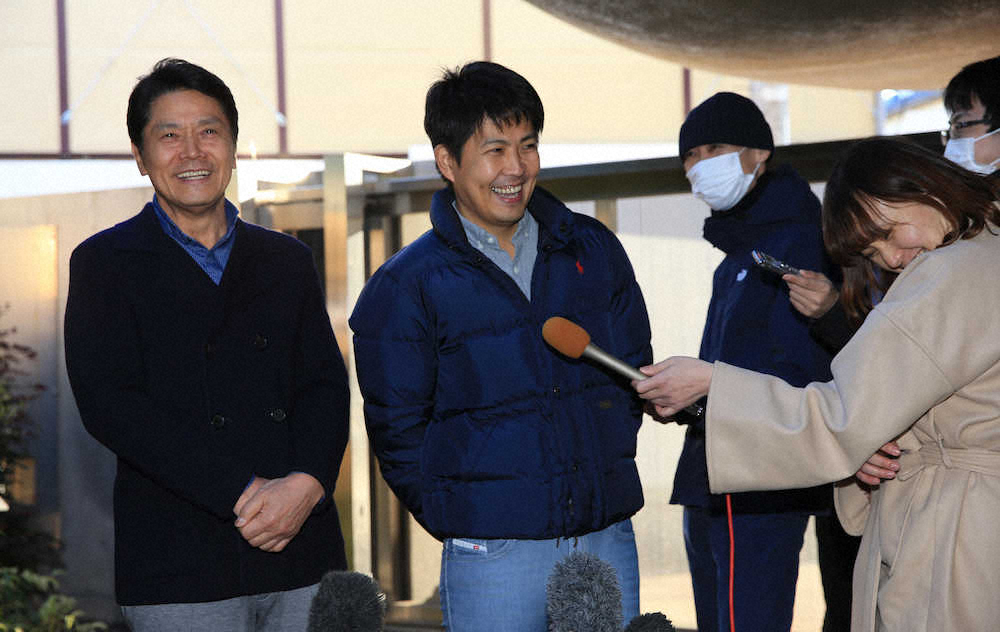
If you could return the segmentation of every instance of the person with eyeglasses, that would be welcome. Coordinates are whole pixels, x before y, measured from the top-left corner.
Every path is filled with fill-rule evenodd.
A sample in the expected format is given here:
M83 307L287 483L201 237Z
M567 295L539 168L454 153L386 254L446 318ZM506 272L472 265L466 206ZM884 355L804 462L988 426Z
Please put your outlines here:
M949 127L941 132L945 158L969 171L983 175L992 181L1000 180L1000 56L968 64L949 81L943 95L944 105L949 114ZM791 303L800 311L814 318L812 331L835 350L844 346L861 323L848 318L838 298L838 292L828 280L815 273L805 273L789 282ZM899 467L897 460L901 453L897 442L889 442L871 457L856 474L856 478L864 484L877 486L884 480L895 478Z
M949 127L941 132L945 158L966 169L994 180L1000 180L1000 56L968 64L949 81L943 95L944 105L949 114ZM798 275L786 275L792 304L797 310L813 319L810 331L835 353L847 343L861 322L848 317L840 301L837 288L824 275L810 271L803 271ZM895 477L899 450L895 442L888 442L857 472L856 477L865 484L876 486L883 480Z
M710 490L722 493L813 485L851 475L876 447L894 436L901 451L897 476L871 491L852 484L836 488L837 514L849 532L863 534L854 572L852 632L986 631L999 629L1000 605L995 589L1000 582L1000 531L995 527L1000 511L1000 345L987 315L1000 310L1000 284L973 281L1000 268L1000 182L978 176L922 146L890 138L875 138L856 143L836 165L825 190L822 215L825 245L844 270L843 292L849 310L866 314L863 324L832 362L833 380L797 388L776 377L722 363L673 356L641 371L655 374L633 385L665 418L706 396L706 415L701 421Z
M942 97L949 116L949 127L941 132L945 158L970 171L1000 180L1000 62L999 56L967 65L950 80ZM784 275L783 279L788 285L790 302L797 311L810 318L810 333L834 354L844 347L861 324L857 317L851 317L842 304L837 286L822 272L802 270L796 275ZM882 481L894 478L899 468L898 459L902 452L896 441L889 441L870 457L855 474L858 482L876 488ZM857 550L858 539L847 536L831 521L817 520L817 529L822 525L825 538L848 552ZM850 610L850 597L838 598L838 603L847 605L829 608L823 628L825 632L844 627L843 617L833 620L830 615L840 615ZM844 595L832 582L829 587L824 575L824 587L827 595ZM854 558L851 554L840 557Z
M944 156L965 169L984 175L990 175L1000 169L1000 94L1000 56L967 65L950 81L944 92L943 100L949 115L949 127L942 132L942 141L945 145Z
M970 171L1000 179L1000 81L1000 56L968 64L950 80L943 94L944 105L949 115L949 125L941 134L945 158ZM839 294L834 284L822 274L804 270L800 275L788 278L791 304L800 312L813 319L812 332L835 352L845 345L860 323L850 321L838 303ZM883 467L869 473L866 482L877 484L876 474L891 475L891 471ZM865 481L866 472L860 472L858 477Z

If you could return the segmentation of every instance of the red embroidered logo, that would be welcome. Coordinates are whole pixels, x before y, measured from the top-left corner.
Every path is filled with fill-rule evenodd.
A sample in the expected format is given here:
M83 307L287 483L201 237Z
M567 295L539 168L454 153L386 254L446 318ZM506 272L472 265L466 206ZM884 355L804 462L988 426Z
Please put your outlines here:
M578 259L576 262L576 267L579 274L582 275L584 274L584 269L580 261Z

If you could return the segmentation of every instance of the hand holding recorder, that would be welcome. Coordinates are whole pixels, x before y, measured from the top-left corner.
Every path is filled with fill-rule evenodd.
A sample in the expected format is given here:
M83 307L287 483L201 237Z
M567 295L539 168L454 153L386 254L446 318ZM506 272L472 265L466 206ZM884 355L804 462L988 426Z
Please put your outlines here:
M823 273L806 270L801 270L783 262L757 249L751 251L751 255L756 265L766 270L779 274L788 285L790 302L797 311L810 318L819 318L828 312L835 303L839 297L839 293L830 280Z

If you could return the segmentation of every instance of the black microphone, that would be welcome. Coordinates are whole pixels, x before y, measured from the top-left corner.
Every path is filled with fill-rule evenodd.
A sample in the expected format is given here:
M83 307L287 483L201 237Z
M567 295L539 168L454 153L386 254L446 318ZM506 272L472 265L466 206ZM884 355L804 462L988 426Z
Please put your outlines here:
M590 553L575 551L556 564L548 580L546 610L549 622L549 632L620 632L623 626L622 594L614 567Z
M372 577L361 573L350 571L330 571L324 575L319 584L318 590L311 603L307 628L307 632L382 632L386 607L386 597Z
M661 613L648 613L635 616L623 632L676 632L675 628L667 617Z

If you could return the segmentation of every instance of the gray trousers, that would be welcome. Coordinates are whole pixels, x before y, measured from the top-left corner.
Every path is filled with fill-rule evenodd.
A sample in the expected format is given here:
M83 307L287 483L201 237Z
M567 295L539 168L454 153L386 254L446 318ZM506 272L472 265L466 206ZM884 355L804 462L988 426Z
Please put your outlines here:
M310 586L283 592L265 593L211 602L126 606L121 607L123 615L132 632L177 632L181 630L195 632L306 632L311 601L318 590L318 583Z

